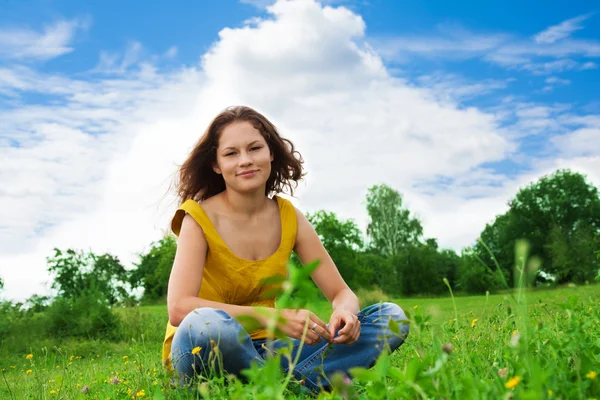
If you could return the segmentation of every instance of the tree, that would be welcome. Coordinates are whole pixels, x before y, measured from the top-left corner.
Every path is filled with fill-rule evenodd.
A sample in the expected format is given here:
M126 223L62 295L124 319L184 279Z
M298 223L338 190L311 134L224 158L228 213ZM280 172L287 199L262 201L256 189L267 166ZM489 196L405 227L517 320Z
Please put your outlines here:
M0 276L0 290L2 290L4 286L4 282L2 278Z
M530 255L541 258L541 272L557 277L557 284L571 281L580 282L598 268L591 255L597 247L600 233L600 196L596 187L588 183L583 175L565 170L558 170L554 174L543 177L536 182L520 190L509 204L510 208L504 215L498 216L492 225L487 225L481 236L484 243L489 247L503 270L512 278L508 281L513 283L514 247L517 239L526 239L530 246ZM475 247L475 252L488 266L492 267L491 258L484 246L478 243ZM575 269L573 262L579 264Z
M484 294L487 290L491 293L498 289L503 287L502 283L502 279L499 275L502 271L493 270L485 266L474 252L472 248L467 248L463 250L460 260L459 273L457 286L460 290L470 294Z
M596 257L594 253L600 246L600 237L590 224L584 223L577 225L573 232L569 233L564 231L561 227L555 226L551 229L547 243L545 247L551 258L550 264L546 266L546 271L552 274L560 282L584 282L593 280L600 265L600 260Z
M360 250L363 246L362 235L360 229L353 220L340 220L335 213L322 210L312 213L307 213L306 216L310 223L314 227L324 246L327 250L340 247L345 248L350 248L356 250Z
M363 242L361 232L356 223L352 220L342 220L337 217L335 213L321 210L312 214L307 212L307 218L312 225L319 236L325 248L338 268L342 276L350 286L363 286L368 278L369 270L360 265L359 252L363 247Z
M58 296L69 299L74 299L91 292L101 293L112 306L128 297L127 291L123 286L127 281L127 272L118 259L108 253L98 256L91 252L76 251L68 248L65 252L55 248L55 254L47 259L49 272L55 276L51 288L58 290Z
M132 270L129 279L130 284L134 287L144 287L143 301L154 301L163 298L167 295L168 281L175 257L177 245L174 235L166 235L159 242L152 243L151 248L147 253L140 256L140 262L136 264L136 268Z
M419 220L410 216L409 210L403 208L402 200L402 196L395 190L385 184L372 186L369 190L366 198L367 206L367 210L370 220L367 229L367 234L373 247L377 249L382 255L391 256L398 254L402 249L409 245L417 243L419 238L423 232L422 226Z

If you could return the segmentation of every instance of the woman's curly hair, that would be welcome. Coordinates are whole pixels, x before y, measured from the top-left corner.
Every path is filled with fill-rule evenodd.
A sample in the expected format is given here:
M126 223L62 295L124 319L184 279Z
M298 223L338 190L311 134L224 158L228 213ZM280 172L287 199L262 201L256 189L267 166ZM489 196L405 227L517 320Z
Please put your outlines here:
M271 172L266 184L265 195L277 194L289 189L290 195L293 195L294 187L304 175L302 166L303 160L301 156L295 149L293 143L289 140L281 137L276 128L269 120L260 113L249 107L243 106L238 106L225 109L214 118L185 161L178 170L178 178L175 185L180 205L188 199L201 201L211 197L225 190L225 183L223 177L212 169L216 161L216 152L218 147L220 136L225 127L232 123L243 121L251 123L263 136L273 156Z

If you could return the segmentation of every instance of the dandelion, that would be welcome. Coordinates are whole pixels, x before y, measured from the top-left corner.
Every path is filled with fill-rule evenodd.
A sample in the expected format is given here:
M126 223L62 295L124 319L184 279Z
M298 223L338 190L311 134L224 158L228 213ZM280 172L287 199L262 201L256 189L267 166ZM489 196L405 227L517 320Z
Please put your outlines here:
M471 327L473 328L478 320L476 317L475 319L473 319L471 323Z
M508 381L506 382L505 387L509 389L511 389L517 386L521 380L522 379L518 376L515 376Z
M58 365L57 364L56 369L60 369L60 366Z
M33 357L33 353L32 355L31 353L27 355L26 358L27 360L31 360Z
M514 335L518 334L520 332L517 330L515 330L511 333Z
M416 305L412 308L417 309L418 307L418 305Z
M196 347L192 350L192 354L194 354L194 355L199 353L201 349L201 347Z
M24 373L29 374L31 374L33 371L30 369L29 369Z
M126 355L121 358L126 359L129 357Z
M145 392L143 388L141 391L140 389L140 391L136 393L136 397L143 397L145 396Z
M72 354L69 358L70 362L71 361L75 358L74 357Z
M590 371L587 375L586 373L586 377L593 380L594 379L596 379L597 375L598 374L594 371Z
M49 393L52 395L56 394L57 393L56 390L51 390Z
M129 361L125 361L124 365L128 365L129 363Z
M153 385L155 386L158 385L158 381L153 381Z
M17 367L15 366L10 366L11 369L15 369Z

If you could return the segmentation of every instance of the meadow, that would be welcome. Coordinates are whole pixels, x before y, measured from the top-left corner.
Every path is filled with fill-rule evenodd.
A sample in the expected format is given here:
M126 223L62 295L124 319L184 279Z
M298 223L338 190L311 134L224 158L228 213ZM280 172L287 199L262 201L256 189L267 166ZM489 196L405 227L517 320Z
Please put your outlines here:
M493 399L591 399L600 397L600 314L600 285L583 285L555 289L518 291L486 296L394 299L408 314L411 322L411 332L405 344L391 356L381 358L373 369L357 371L353 382L335 381L333 392L320 394L319 398L412 399L420 398ZM1 399L114 399L269 398L310 398L293 379L288 382L280 371L268 367L263 371L252 371L249 383L243 384L238 380L220 377L200 382L191 390L173 388L159 358L167 315L165 305L158 305L118 309L119 315L129 329L130 340L118 342L106 340L61 340L46 337L30 344L26 352L11 352L9 347L2 348L0 394ZM325 320L331 311L327 303L320 301L310 307ZM364 304L377 300L377 293L361 293Z

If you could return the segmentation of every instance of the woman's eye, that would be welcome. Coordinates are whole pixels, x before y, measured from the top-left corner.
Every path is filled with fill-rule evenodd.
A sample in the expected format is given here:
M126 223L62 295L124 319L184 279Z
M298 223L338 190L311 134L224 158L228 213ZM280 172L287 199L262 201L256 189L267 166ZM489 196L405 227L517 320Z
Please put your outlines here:
M257 150L262 148L259 146L251 148L251 150Z
M234 152L230 152L230 153L225 154L226 157L236 154Z

